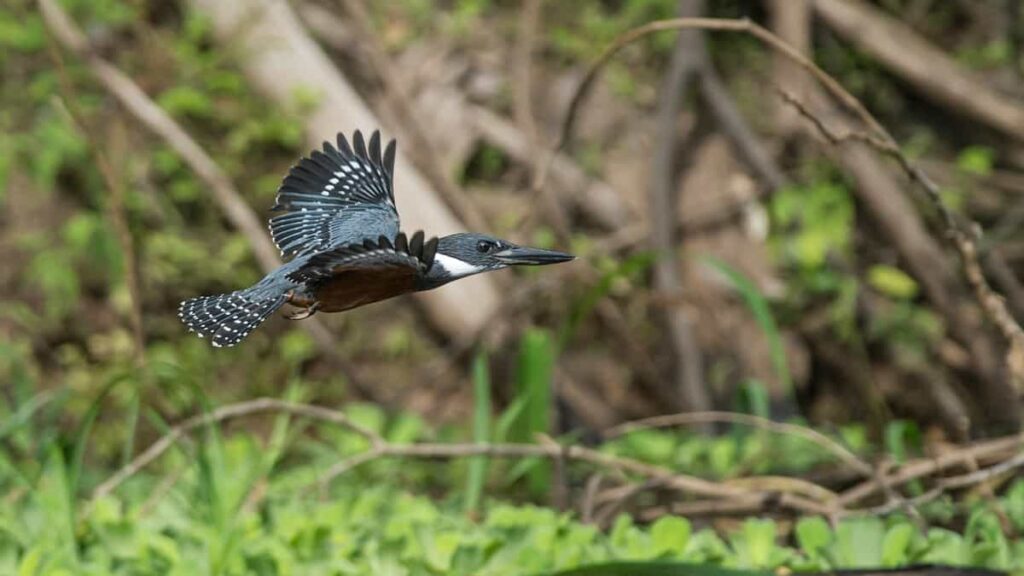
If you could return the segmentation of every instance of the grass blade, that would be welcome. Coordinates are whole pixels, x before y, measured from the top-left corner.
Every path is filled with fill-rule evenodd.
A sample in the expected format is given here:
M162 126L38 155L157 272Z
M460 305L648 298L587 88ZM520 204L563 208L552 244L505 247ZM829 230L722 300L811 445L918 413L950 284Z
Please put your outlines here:
M705 257L701 260L709 266L723 275L738 293L754 317L756 323L768 341L771 360L777 376L778 381L787 395L792 395L792 382L787 362L783 338L771 312L770 305L753 282L738 270L721 260L713 257Z
M491 418L491 404L489 363L486 351L480 349L474 360L472 370L474 411L473 416L473 439L475 443L485 443L490 440ZM466 481L464 509L467 514L477 514L480 499L487 477L489 462L485 456L471 458Z
M512 440L522 442L535 442L537 433L548 433L549 429L553 402L553 375L556 344L549 331L537 328L531 328L523 335L518 366L517 395L525 399L525 406L516 425L512 431ZM531 493L535 496L540 496L547 492L550 485L551 468L548 462L539 462L527 473L527 482Z

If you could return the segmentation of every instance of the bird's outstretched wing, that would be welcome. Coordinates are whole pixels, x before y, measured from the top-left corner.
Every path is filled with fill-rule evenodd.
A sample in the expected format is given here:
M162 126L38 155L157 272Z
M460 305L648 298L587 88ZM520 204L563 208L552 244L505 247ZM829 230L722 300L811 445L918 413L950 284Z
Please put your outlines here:
M289 212L270 219L269 225L272 238L284 256L313 253L341 245L361 242L363 238L395 237L399 228L399 218L394 200L393 181L396 144L394 140L388 143L382 154L380 133L376 131L371 135L368 147L360 131L353 134L351 147L343 134L338 133L336 146L324 141L323 151L316 150L293 166L279 188L274 209Z
M382 235L376 240L367 240L357 244L346 244L315 254L302 266L288 275L289 280L301 283L322 281L336 276L342 273L359 270L375 270L385 274L390 270L396 275L403 275L411 272L414 275L427 272L434 262L438 241L436 237L424 242L424 232L418 231L409 239L405 233L398 233L393 242L387 237Z

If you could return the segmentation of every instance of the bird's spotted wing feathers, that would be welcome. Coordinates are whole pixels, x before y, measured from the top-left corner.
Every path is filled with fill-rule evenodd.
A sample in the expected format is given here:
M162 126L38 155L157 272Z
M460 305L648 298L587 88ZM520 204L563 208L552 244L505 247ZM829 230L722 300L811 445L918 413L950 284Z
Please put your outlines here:
M385 236L381 236L376 240L367 240L358 244L348 244L313 255L301 268L289 274L288 278L293 281L303 283L324 280L344 271L360 269L378 269L413 270L419 273L426 273L434 263L438 241L436 237L424 242L424 232L418 231L409 239L405 233L399 233L393 242Z
M380 133L376 131L371 135L368 146L360 131L355 131L351 147L343 134L338 134L336 145L324 141L322 151L314 151L291 169L279 188L274 209L289 211L270 220L271 236L283 255L288 256L322 251L353 239L353 234L372 238L378 235L392 236L398 229L399 220L394 199L393 182L396 143L390 140L382 154Z

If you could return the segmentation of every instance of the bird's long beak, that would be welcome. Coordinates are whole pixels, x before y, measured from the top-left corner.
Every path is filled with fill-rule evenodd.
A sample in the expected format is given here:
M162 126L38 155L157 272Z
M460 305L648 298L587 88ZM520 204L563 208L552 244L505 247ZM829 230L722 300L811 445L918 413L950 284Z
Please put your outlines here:
M556 251L517 246L513 246L501 251L493 254L495 258L504 263L511 265L545 265L570 261L575 259L575 256L570 254Z

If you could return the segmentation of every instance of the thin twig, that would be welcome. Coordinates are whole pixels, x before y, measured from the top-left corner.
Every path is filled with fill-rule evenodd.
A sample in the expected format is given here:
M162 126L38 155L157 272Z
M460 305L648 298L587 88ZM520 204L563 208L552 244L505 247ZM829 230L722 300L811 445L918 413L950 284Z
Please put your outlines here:
M249 401L224 406L210 412L194 416L173 427L162 437L109 478L94 489L91 500L95 501L111 493L125 481L156 460L182 437L197 428L210 424L253 414L267 412L287 413L333 423L348 429L366 439L374 449L385 444L384 440L376 433L352 421L342 412L319 406L295 403L273 398L260 398Z
M1024 453L1021 453L1012 458L989 467L978 470L974 472L958 476L938 480L934 486L922 494L906 501L915 507L922 505L938 498L948 491L964 488L980 484L1024 466ZM898 509L898 503L889 502L883 505L855 511L855 514L876 516L890 513Z
M882 128L875 134L850 131L837 134L792 94L781 91L783 99L790 104L805 118L830 142L835 145L852 140L863 142L872 148L894 159L911 180L919 185L940 215L949 240L960 257L962 268L975 297L987 317L999 330L1009 345L1006 360L1010 373L1018 390L1024 388L1024 331L1009 311L1003 298L992 289L984 275L981 264L978 258L976 240L979 236L976 223L971 230L964 228L942 198L938 185L902 152L890 134Z
M758 137L750 127L741 114L739 108L709 60L705 58L700 69L699 85L702 100L715 119L719 128L731 143L737 154L755 176L765 184L769 191L779 190L788 184L787 178Z
M917 460L906 463L890 474L884 474L885 480L889 485L895 488L912 481L954 468L966 466L972 461L990 459L1006 453L1016 454L1024 445L1024 437L1017 435L1006 437L970 445L944 453L936 457ZM878 483L873 478L848 489L840 495L841 507L849 507L876 493L879 489Z
M779 434L800 437L819 446L861 474L868 477L873 476L873 467L835 440L811 428L794 424L778 422L750 414L713 411L685 413L657 416L634 421L616 426L604 432L605 438L612 438L639 430L711 423L725 423L745 425Z
M655 290L664 298L679 299L683 291L677 255L678 242L675 236L677 185L677 169L675 160L679 147L678 118L682 104L703 63L703 34L698 30L683 30L678 33L672 54L669 69L663 80L657 115L656 141L650 166L651 174L647 196L650 247L659 256L653 266L653 282ZM683 306L673 306L665 310L662 324L674 363L668 396L674 398L676 408L692 411L708 410L712 405L704 380L703 359L689 312ZM681 15L699 15L704 9L704 0L678 0L678 10Z
M597 495L594 502L598 505L607 504L594 515L594 524L603 529L609 525L611 521L625 506L633 497L645 492L661 488L664 483L663 479L649 479L642 482L628 484L607 490Z
M440 169L442 164L433 144L426 134L419 121L407 89L399 75L394 63L380 42L380 35L375 33L372 20L362 0L338 0L350 18L351 27L371 63L369 69L378 77L386 92L387 100L402 124L395 127L401 135L411 140L411 145L405 148L420 160L417 164L441 194L449 208L471 229L487 230L487 221L470 197Z
M830 94L857 117L868 129L869 143L875 142L877 149L893 157L910 178L921 186L929 200L940 213L951 243L958 254L966 277L985 315L995 324L1009 344L1006 362L1015 384L1024 389L1024 332L1009 312L1003 299L993 291L985 278L978 260L975 242L977 235L975 230L962 227L942 198L938 186L901 152L895 139L862 104L836 80L804 55L770 31L746 19L679 18L652 22L626 32L610 44L590 65L570 100L558 139L534 182L535 189L543 186L555 153L561 151L568 142L579 108L598 74L612 57L625 46L650 34L668 30L693 29L740 32L754 36L804 69L820 82Z
M629 458L610 455L589 448L573 445L566 446L527 444L443 444L431 443L409 444L394 444L385 442L358 454L340 461L325 472L319 480L321 491L325 492L330 483L336 478L372 461L388 458L459 458L475 456L487 456L493 458L516 458L541 457L553 460L563 458L640 476L650 480L657 480L666 487L685 493L700 496L729 499L743 497L766 497L768 493L739 486L732 486L673 471L666 468ZM787 492L789 503L794 509L813 514L837 513L836 499L821 501L806 497L798 493ZM810 490L802 484L783 487L803 493L810 493L820 496L824 493Z
M759 39L809 72L820 82L843 104L874 130L881 131L881 127L859 101L847 91L833 78L797 50L768 30L747 19L682 18L655 21L633 29L616 38L589 66L577 87L568 106L554 150L559 151L568 143L578 111L596 77L610 59L624 47L648 35L668 30L695 29L710 31L727 31L747 33Z
M128 76L95 53L85 36L57 3L53 0L38 0L38 4L48 30L63 47L84 61L95 78L135 119L160 138L179 156L206 185L228 221L245 236L261 268L267 273L280 265L278 251L269 238L264 226L228 177L211 157L179 124L164 111ZM334 337L318 319L310 318L300 324L308 331L321 351L332 354L337 348ZM341 369L354 387L369 398L376 398L376 389L363 383L353 371L342 365Z
M519 17L513 55L513 105L514 117L519 128L523 132L534 151L539 150L536 146L539 136L532 105L533 89L533 76L532 72L534 48L543 0L524 0ZM531 161L530 165L535 165L537 161Z

